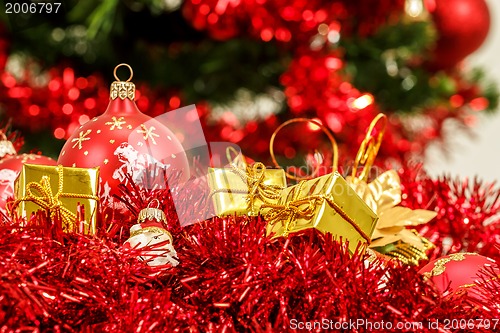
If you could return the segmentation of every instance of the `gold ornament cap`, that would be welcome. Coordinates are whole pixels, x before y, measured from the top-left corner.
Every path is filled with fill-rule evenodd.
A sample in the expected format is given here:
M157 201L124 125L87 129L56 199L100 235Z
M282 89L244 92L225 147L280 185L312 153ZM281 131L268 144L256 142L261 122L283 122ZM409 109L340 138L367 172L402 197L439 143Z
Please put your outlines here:
M152 207L150 207L151 204L156 201L158 204L158 208L160 204L158 200L159 199L154 199L149 203L147 208L142 209L139 213L138 218L138 223L141 223L148 220L156 220L157 222L161 222L165 224L166 224L167 221L165 213L161 209Z
M130 65L122 63L115 67L114 72L114 76L116 80L111 84L110 93L110 98L113 100L119 98L122 100L128 99L134 102L135 98L135 84L129 81L133 78L133 71ZM130 72L130 76L126 81L122 81L118 78L117 73L118 68L123 67L121 66L127 67Z

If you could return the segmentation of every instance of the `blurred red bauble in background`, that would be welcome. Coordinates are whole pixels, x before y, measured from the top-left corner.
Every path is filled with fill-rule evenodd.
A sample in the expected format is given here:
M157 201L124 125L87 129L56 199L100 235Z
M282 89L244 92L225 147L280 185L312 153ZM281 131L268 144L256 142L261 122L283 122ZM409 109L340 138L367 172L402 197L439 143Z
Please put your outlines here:
M466 57L479 48L487 37L490 27L490 15L488 7L485 0L425 0L426 7L431 14L435 26L438 34L438 38L435 48L432 53L430 66L434 69L449 69L453 67Z
M474 253L456 253L431 261L418 272L432 281L441 293L445 296L449 293L466 292L471 296L480 299L480 295L475 289L479 281L481 281L481 276L485 274L487 270L493 268L497 275L500 274L500 269L494 260Z
M189 167L184 149L172 131L158 121L140 112L135 103L135 85L129 81L132 76L125 82L117 80L115 68L116 81L112 83L110 101L104 114L94 118L78 128L67 141L63 147L58 159L58 163L67 166L88 168L100 166L100 195L102 204L117 208L121 206L120 202L114 199L113 195L119 195L118 184L127 182L127 174L131 176L136 184L142 187L151 188L155 185L155 177L159 176L158 183L164 182L161 174L165 170L182 172L180 180L186 180L189 176Z
M0 161L0 211L5 212L6 203L9 198L14 196L14 183L22 168L23 164L27 163L29 164L48 165L52 166L56 165L56 161L51 158L45 156L34 154L20 154L22 155L7 156Z

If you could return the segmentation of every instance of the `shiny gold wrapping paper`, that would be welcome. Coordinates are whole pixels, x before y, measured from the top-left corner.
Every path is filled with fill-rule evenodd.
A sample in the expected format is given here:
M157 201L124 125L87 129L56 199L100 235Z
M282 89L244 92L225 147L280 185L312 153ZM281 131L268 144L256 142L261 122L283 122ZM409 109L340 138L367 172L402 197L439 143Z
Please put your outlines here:
M267 234L273 233L277 236L285 236L291 232L298 232L306 229L313 228L333 234L335 238L349 241L349 251L354 252L359 242L368 243L377 223L378 217L347 183L338 172L334 173L306 181L302 183L283 190L281 197L277 204L266 217L270 219L267 228ZM355 227L341 215L347 216L357 227ZM281 214L288 209L290 214Z
M231 168L209 168L208 173L208 182L210 189L214 193L212 196L215 212L219 216L226 216L234 214L239 215L257 215L260 211L263 215L265 212L261 211L261 207L264 202L259 198L255 198L252 207L249 198L249 184ZM286 177L283 169L265 169L262 181L263 186L274 186L286 188ZM269 197L268 202L275 203L278 199L270 199ZM280 195L277 191L277 197Z
M18 200L27 196L27 185L32 182L40 183L44 175L50 177L50 188L54 196L58 192L59 178L58 168L62 168L63 180L62 192L76 195L97 196L99 183L99 168L85 168L46 166L42 165L24 164L22 169L18 177L15 182L15 198ZM83 233L92 235L96 233L96 223L98 208L98 200L77 197L71 198L60 196L60 200L63 206L73 213L77 213L77 204L79 203L84 206L85 214L85 221ZM18 216L25 216L29 217L32 213L42 208L34 202L28 201L20 201L17 210ZM68 232L79 232L79 226L73 223L63 223L63 231Z

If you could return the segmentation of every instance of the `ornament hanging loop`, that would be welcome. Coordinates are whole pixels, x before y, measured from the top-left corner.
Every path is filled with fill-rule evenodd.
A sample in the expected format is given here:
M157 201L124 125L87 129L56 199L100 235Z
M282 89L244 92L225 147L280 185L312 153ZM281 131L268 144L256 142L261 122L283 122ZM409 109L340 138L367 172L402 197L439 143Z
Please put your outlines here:
M320 122L313 119L303 118L295 118L284 122L274 131L271 137L269 147L271 158L273 162L276 167L280 167L276 159L274 151L274 142L277 135L283 128L292 123L304 122L308 122L313 124L319 127L325 134L328 138L332 146L333 157L332 164L332 171L336 171L338 166L338 147L335 139L328 129L322 124ZM318 173L321 167L317 166L313 171L312 175L303 177L299 177L291 174L285 171L286 178L299 181L304 180L313 179Z
M154 208L159 209L160 207L160 203L158 199L156 198L155 198L149 202L147 208ZM156 203L156 207L151 207L153 203Z
M386 129L387 121L387 117L385 114L379 113L372 121L368 129L365 137L361 144L355 159L351 175L353 179L366 181L370 170L378 153ZM359 166L363 168L360 175L357 176ZM377 124L380 124L378 131L374 131Z
M116 80L116 81L123 82L130 82L133 77L133 70L131 66L125 63L121 63L114 68L114 72L113 73ZM117 73L118 68L122 67L122 66L126 67L129 69L130 73L129 77L126 81L122 81L118 78Z

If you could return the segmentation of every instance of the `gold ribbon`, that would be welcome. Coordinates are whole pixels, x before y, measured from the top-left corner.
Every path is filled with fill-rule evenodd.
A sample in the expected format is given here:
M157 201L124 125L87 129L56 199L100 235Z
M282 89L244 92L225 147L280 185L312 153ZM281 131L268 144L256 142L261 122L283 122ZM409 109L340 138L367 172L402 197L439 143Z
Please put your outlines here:
M31 182L26 185L26 191L27 195L21 198L15 200L9 208L9 213L13 212L21 202L26 201L32 202L38 205L42 208L50 212L50 217L52 220L59 214L64 225L69 229L72 224L76 223L77 215L64 206L60 199L61 198L68 198L89 199L99 201L98 197L94 195L67 193L63 193L63 166L59 164L56 168L58 175L58 189L55 195L53 193L50 184L50 176L43 176L40 182Z
M335 202L331 196L322 194L320 195L312 195L302 198L298 198L306 181L302 179L297 186L297 190L294 194L291 200L284 205L266 204L261 207L266 208L272 208L270 212L266 216L266 220L272 225L285 220L284 229L284 236L288 235L290 231L294 229L298 218L311 219L314 215L316 211L316 206L321 205L325 201L366 240L367 243L370 244L371 239L339 205L335 203Z
M280 130L292 123L303 122L309 122L319 127L325 134L328 138L332 146L333 157L332 164L332 172L337 171L338 165L338 146L335 139L328 129L320 122L316 120L312 119L304 118L293 118L282 123L273 133L270 140L269 147L270 156L273 162L276 167L280 167L275 155L274 148L274 142ZM288 179L297 180L306 180L313 179L320 171L319 165L313 172L310 176L300 177L291 174L287 172L284 173Z
M256 162L251 166L246 166L246 171L240 168L232 162L230 171L239 176L243 182L247 184L248 189L216 189L211 192L210 197L218 193L226 193L247 194L248 208L252 214L256 214L255 209L255 201L259 199L265 204L272 204L271 200L275 200L279 198L280 192L284 187L277 185L267 185L263 183L265 176L266 168L264 164L260 162Z
M399 206L401 202L401 181L396 171L390 170L385 172L372 181L368 183L368 176L380 147L385 131L387 123L387 117L380 113L372 121L355 159L351 176L345 179L355 191L379 217L372 239L371 247L386 255L395 257L405 263L418 264L418 261L427 259L425 252L434 246L431 242L419 235L416 231L408 229L405 227L424 224L433 219L438 213L429 210L417 209L413 210L408 208ZM358 174L358 167L363 167L362 171ZM375 130L378 125L378 131Z
M382 142L383 137L385 133L387 122L387 116L381 113L380 113L372 120L365 137L361 144L354 162L352 174L353 179L358 179L362 181L366 181L368 177L368 174L372 166L377 155ZM375 128L380 121L381 125L377 135L375 137L374 134ZM361 173L358 177L357 175L357 171L360 166L364 167Z

